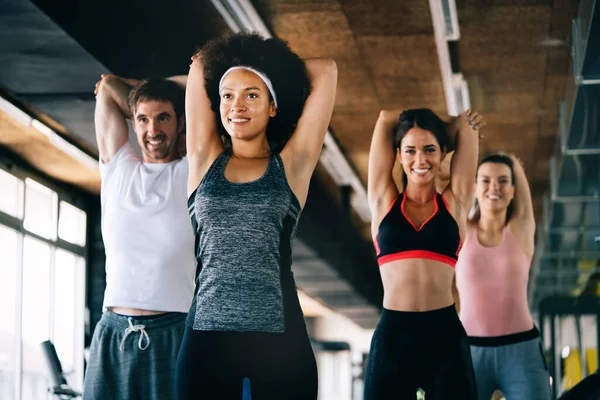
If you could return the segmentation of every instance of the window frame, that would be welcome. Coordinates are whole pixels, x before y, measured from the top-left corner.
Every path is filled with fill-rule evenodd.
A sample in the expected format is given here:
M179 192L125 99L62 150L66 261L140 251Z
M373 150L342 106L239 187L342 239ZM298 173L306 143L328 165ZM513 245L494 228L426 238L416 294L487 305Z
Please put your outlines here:
M54 298L55 294L54 285L56 270L55 262L56 252L59 249L69 252L83 259L83 311L82 331L84 335L81 339L82 349L76 349L83 357L85 344L85 329L87 309L88 275L90 238L91 238L92 206L95 202L96 195L84 191L78 187L60 182L36 170L26 162L6 149L0 146L0 170L6 172L20 180L24 184L22 207L22 220L0 210L0 225L17 232L18 269L17 274L18 285L16 293L17 297L15 306L17 315L16 319L15 336L19 337L17 347L14 351L15 359L14 365L15 369L15 393L18 399L22 397L22 382L23 366L22 357L23 347L22 338L23 300L23 254L25 237L29 237L48 245L51 251L50 306L50 313L49 318L51 327L54 321L55 311ZM46 238L28 230L24 226L27 191L26 181L27 177L57 193L55 240ZM60 205L62 200L86 213L85 245L81 246L67 241L59 237ZM78 380L83 378L83 370L75 376ZM53 328L51 328L52 336L54 336Z
M25 216L25 208L27 192L26 185L24 191L23 206L23 221L1 211L0 212L0 223L18 231L23 234L29 235L43 242L66 250L85 258L87 266L89 238L90 240L89 227L91 210L89 210L90 201L93 195L86 193L77 187L59 182L41 174L25 164L25 162L7 154L0 147L0 169L14 176L22 181L24 185L27 177L43 185L57 193L57 213L56 240L47 239L24 228L23 223ZM58 222L60 219L60 201L64 201L80 209L86 213L86 244L82 246L77 245L60 238L58 234Z

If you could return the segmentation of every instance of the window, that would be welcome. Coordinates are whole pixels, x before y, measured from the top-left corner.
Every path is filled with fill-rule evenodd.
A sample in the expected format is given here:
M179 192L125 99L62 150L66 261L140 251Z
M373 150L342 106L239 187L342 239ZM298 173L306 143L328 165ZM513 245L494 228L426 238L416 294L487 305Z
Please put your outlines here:
M80 272L84 270L83 259L69 252L59 249L55 255L55 269L54 280L53 301L55 310L60 310L60 317L55 317L52 329L54 334L54 342L58 356L61 362L63 370L67 375L73 373L77 362L75 358L76 355L72 344L78 341L78 334L79 328L77 324L81 304L78 304L79 296L77 285L81 278ZM83 323L80 328L83 330Z
M57 211L57 193L31 179L27 178L25 181L26 185L24 228L47 239L56 239Z
M16 350L15 346L17 334L17 291L19 256L19 235L17 231L8 228L4 226L0 225L0 253L2 256L0 287L0 321L3 321L0 325L0 398L5 399L11 399L15 398L16 379Z
M50 340L54 343L67 381L74 390L81 390L83 382L83 361L85 300L86 234L87 214L69 195L55 190L30 176L17 176L0 169L0 253L1 257L0 268L0 321L0 398L23 400L51 399L48 393L48 372L40 345L43 341Z
M15 218L22 219L23 215L23 206L22 202L23 198L24 185L22 181L6 172L0 169L0 187L3 194L0 198L0 212L3 212Z
M60 208L59 229L58 234L60 238L74 244L81 246L85 246L86 242L86 213L79 209L64 201L60 201Z
M21 336L22 342L22 398L27 400L46 397L46 366L39 344L50 338L50 318L51 306L49 302L51 271L51 249L48 244L29 237L25 237L23 249L22 308L22 332Z

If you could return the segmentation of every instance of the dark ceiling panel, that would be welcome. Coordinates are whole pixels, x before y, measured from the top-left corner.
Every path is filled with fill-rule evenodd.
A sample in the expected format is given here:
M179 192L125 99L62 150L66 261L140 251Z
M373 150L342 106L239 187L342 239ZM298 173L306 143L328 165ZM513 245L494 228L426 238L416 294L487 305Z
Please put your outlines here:
M107 68L94 58L33 4L26 0L0 1L0 84L17 93L59 94L64 93L77 93L93 91L94 84L101 73Z
M80 44L116 74L133 77L165 76L186 73L194 50L207 40L216 37L230 30L209 0L190 1L180 0L161 1L157 0L136 1L132 0L67 0L58 2L51 0L35 0L34 2L72 37L76 38Z

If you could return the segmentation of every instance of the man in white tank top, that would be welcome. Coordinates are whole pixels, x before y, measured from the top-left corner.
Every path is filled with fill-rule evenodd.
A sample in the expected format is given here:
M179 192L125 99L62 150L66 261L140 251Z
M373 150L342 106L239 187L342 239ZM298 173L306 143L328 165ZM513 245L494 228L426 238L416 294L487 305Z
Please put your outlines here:
M83 399L169 399L174 397L176 359L184 329L184 322L193 297L196 263L194 255L194 236L188 217L186 190L188 174L188 160L185 156L184 115L184 92L186 77L140 81L123 79L113 75L103 75L96 87L95 127L100 157L102 232L106 255L106 285L103 316L95 329L84 384ZM128 139L127 118L132 120L141 154L141 158Z

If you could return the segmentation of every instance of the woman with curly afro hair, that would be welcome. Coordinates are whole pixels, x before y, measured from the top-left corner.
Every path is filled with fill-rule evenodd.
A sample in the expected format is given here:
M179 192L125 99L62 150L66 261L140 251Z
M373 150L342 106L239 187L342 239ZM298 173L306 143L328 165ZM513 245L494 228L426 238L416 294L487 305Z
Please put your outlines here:
M295 233L299 215L306 201L310 179L318 161L334 105L338 69L332 59L301 59L281 40L263 38L255 34L235 34L207 43L192 59L186 93L187 146L190 169L188 188L188 206L196 239L196 255L198 266L195 295L186 323L186 329L178 357L177 376L177 399L241 399L244 392L253 399L317 399L317 368L299 302L291 268L291 243Z

